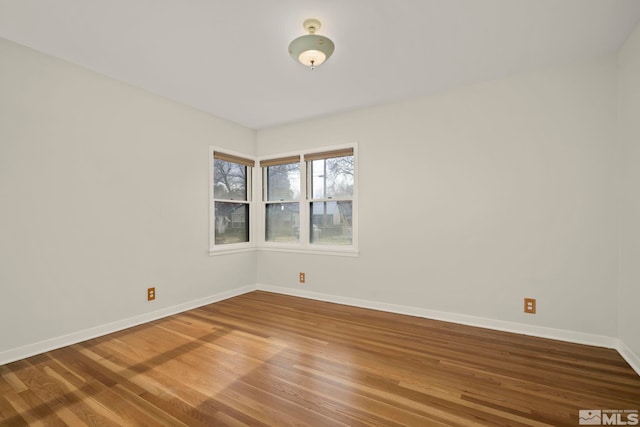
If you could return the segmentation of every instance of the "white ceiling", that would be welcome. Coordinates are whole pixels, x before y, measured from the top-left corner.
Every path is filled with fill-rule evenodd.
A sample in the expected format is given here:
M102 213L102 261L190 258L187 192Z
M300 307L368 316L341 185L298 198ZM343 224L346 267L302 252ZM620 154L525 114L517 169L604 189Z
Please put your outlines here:
M640 0L249 0L0 0L0 36L251 128L258 129L347 110L433 93L462 85L498 78L509 74L614 52L618 49L640 19ZM330 37L337 46L332 58L312 72L288 57L288 42L304 33L302 22L309 17L322 20L321 34Z

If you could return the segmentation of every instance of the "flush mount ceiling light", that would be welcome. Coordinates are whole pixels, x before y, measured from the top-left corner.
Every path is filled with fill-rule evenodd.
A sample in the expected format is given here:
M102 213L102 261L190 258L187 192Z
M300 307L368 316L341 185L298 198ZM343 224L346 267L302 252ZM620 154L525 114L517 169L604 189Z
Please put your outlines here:
M320 21L313 19L308 19L303 22L303 27L309 34L297 38L292 41L289 46L289 52L293 59L298 61L304 65L309 67L313 70L315 67L320 65L330 57L334 51L335 45L329 38L315 34L321 25Z

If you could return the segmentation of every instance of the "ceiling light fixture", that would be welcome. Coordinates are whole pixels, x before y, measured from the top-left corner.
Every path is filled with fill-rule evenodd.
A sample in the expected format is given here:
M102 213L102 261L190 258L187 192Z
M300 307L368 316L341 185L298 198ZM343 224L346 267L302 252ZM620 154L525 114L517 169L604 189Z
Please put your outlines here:
M334 44L329 38L315 34L321 25L320 21L313 19L306 19L303 24L304 29L310 33L295 39L289 44L289 52L293 59L298 61L304 65L309 67L313 70L327 60L332 54L335 48Z

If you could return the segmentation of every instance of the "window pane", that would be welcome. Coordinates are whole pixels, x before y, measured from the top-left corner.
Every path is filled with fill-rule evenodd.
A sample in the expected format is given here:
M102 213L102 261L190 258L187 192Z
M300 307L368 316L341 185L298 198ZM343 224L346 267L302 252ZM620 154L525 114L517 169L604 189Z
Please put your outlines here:
M245 203L237 203L215 202L215 244L225 244L247 242L249 241L249 204Z
M266 167L267 191L267 201L280 201L297 200L300 196L300 163L290 163Z
M274 203L266 205L266 241L277 242L295 242L299 241L299 203Z
M214 198L218 199L233 200L247 200L247 167L243 165L218 159L214 159Z
M323 198L351 198L353 194L354 178L354 156L346 156L342 157L316 160L311 161L312 179L312 196L314 199Z
M310 203L311 207L310 242L317 244L342 245L352 245L352 201L333 201L331 202L314 202Z

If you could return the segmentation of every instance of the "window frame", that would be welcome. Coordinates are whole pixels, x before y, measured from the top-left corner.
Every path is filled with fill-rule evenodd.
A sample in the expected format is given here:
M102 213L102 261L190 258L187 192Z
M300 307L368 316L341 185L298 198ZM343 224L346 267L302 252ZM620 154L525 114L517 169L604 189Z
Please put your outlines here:
M303 180L302 176L303 172L301 164L303 157L297 154L292 156L281 156L267 159L263 159L258 162L258 166L260 169L260 191L262 208L260 217L263 228L263 232L261 235L265 244L274 243L280 245L290 245L295 247L299 244L302 233L302 218L300 209L301 207L303 192L302 186ZM276 205L279 204L298 205L298 241L271 241L267 240L267 233L268 229L267 224L267 209L269 205ZM269 200L269 182L267 170L270 166L289 165L291 164L298 164L299 179L298 198L274 200Z
M358 256L358 189L359 185L358 170L358 143L350 143L350 144L320 147L275 155L266 156L259 158L256 169L261 169L256 175L260 175L259 188L255 194L260 194L260 200L256 202L259 206L260 212L257 223L255 228L258 234L257 243L260 249L271 251L347 256ZM312 243L310 234L311 224L311 203L322 201L312 197L311 190L310 173L308 165L311 160L307 161L304 156L316 154L329 153L343 150L353 150L354 164L353 177L354 175L353 194L350 200L352 204L352 232L350 245L333 245L321 243ZM266 240L266 206L275 202L267 200L267 185L264 168L261 163L272 159L293 157L298 155L300 159L300 196L298 200L300 229L298 242L275 242ZM342 201L342 199L332 199L326 201Z
M224 148L211 145L209 147L209 211L209 255L215 255L242 252L254 250L256 246L255 241L255 226L256 222L255 207L255 185L256 161L255 157ZM246 201L219 199L215 197L215 167L214 165L216 152L234 158L251 161L253 166L244 165L249 168L246 175L247 182L245 184L247 194ZM215 237L216 230L215 201L222 202L243 203L248 205L248 209L249 217L247 223L248 229L248 242L216 244Z
M209 145L209 255L213 256L258 250L338 256L355 257L359 256L358 243L358 229L359 161L358 142L348 144L319 147L292 152L267 155L259 157L249 155L213 145ZM309 177L305 155L329 152L345 149L352 149L354 158L354 180L352 201L352 240L351 245L338 245L314 244L310 242L310 214L312 198L308 196L309 187L308 182ZM249 211L249 242L215 245L215 205L214 188L215 182L214 155L216 151L232 156L252 161L251 173L247 173L247 187ZM298 200L300 215L300 241L292 243L286 242L266 242L266 195L263 169L260 165L260 161L295 156L300 157L300 196Z

